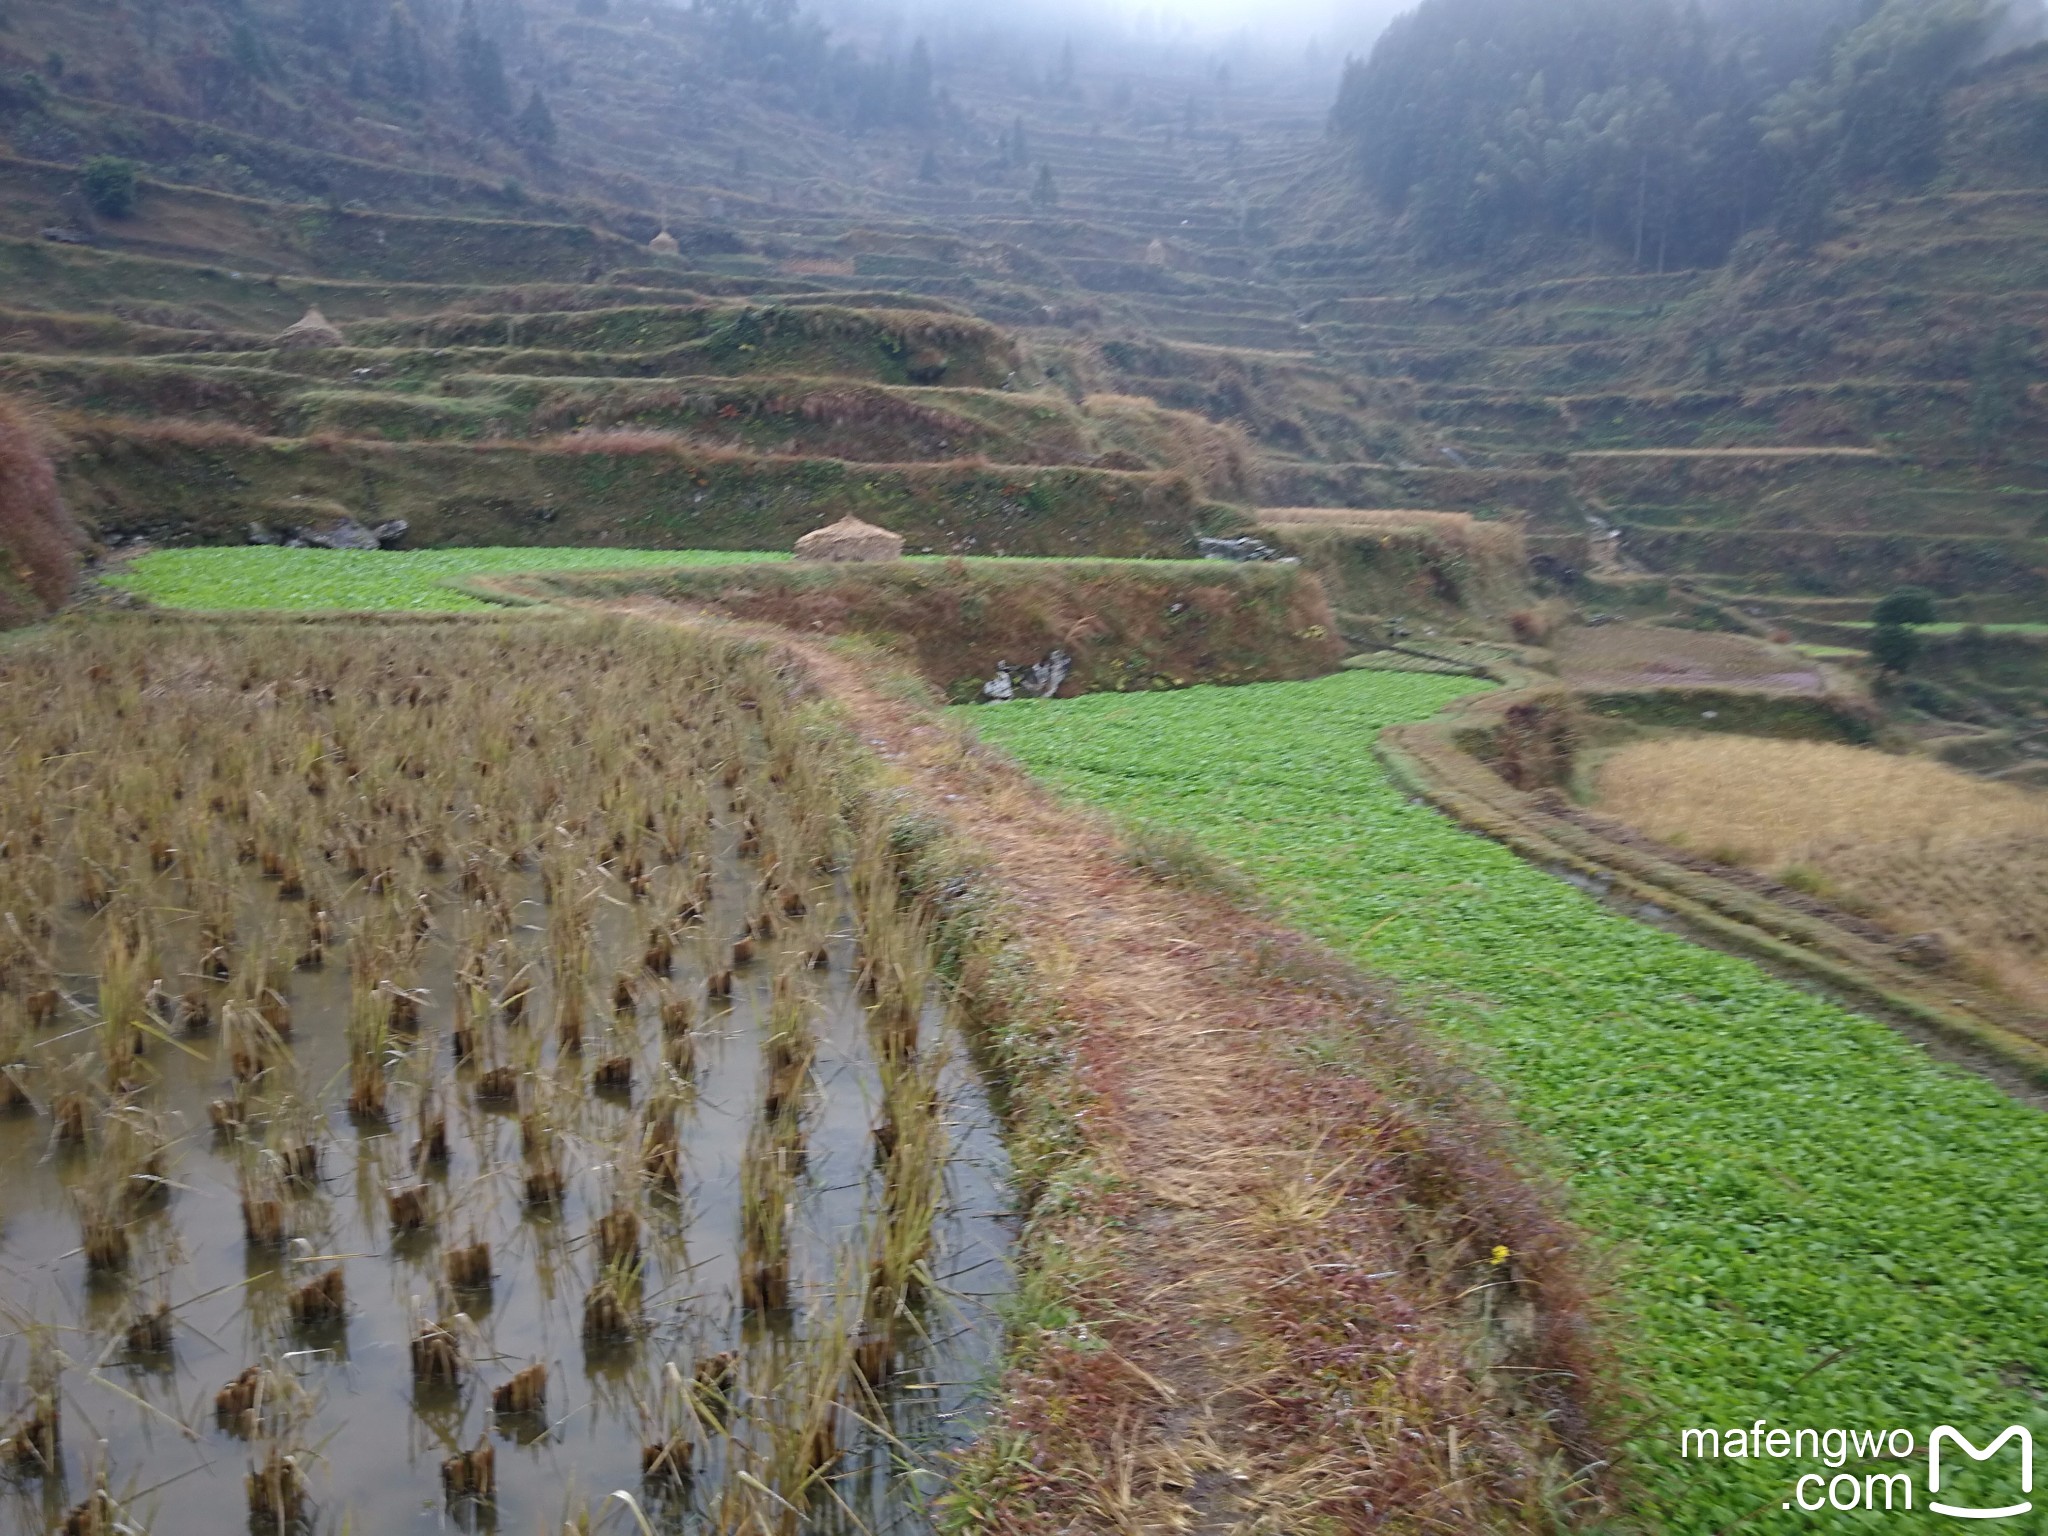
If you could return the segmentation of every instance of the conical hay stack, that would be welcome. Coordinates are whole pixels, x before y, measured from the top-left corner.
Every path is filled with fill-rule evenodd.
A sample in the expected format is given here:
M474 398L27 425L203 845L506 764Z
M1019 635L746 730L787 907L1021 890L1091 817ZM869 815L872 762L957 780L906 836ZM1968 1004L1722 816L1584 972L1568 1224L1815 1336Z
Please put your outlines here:
M803 536L795 545L795 557L805 560L841 562L869 562L895 560L901 557L904 544L902 536L859 520L849 515L836 523Z
M275 337L275 345L285 349L304 349L342 346L346 343L343 335L328 321L317 307L312 307L300 320Z

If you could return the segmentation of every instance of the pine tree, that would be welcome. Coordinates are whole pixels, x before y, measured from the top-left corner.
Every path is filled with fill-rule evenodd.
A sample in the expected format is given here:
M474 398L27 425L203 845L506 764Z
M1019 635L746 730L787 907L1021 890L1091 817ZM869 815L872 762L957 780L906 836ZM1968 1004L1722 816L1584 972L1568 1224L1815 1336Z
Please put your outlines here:
M417 97L425 93L428 83L425 49L418 25L404 0L393 0L387 21L384 56L384 75L389 88L400 97Z
M1934 594L1924 587L1908 585L1895 589L1876 604L1872 613L1872 623L1878 627L1923 625L1937 622L1938 613Z
M1776 220L1778 232L1799 253L1808 254L1828 236L1830 224L1830 210L1834 194L1831 180L1824 169L1817 169L1793 183L1781 197Z
M230 57L236 71L245 78L258 79L267 77L273 73L273 65L267 49L252 23L245 17L235 23L230 35Z
M300 14L302 33L307 42L317 47L338 51L346 50L350 42L347 16L340 0L300 0Z
M86 162L81 177L82 192L93 211L103 217L118 219L130 216L135 208L138 195L138 167L131 161L120 157L101 155Z
M1875 180L1914 186L1939 166L1942 101L2000 8L1991 0L1422 0L1383 32L1367 59L1347 64L1330 127L1352 145L1366 186L1389 212L1409 212L1425 244L1441 256L1481 257L1537 229L1606 242L1631 255L1644 270L1719 263L1746 230L1771 223L1800 250L1825 237L1827 205Z
M919 37L913 45L901 80L898 116L900 121L915 125L929 123L933 110L933 69L929 49L924 38Z
M551 112L540 90L536 87L515 122L515 127L520 137L530 143L543 147L552 147L557 141L558 131Z
M511 111L511 100L498 42L483 35L477 21L474 0L463 0L455 42L455 57L458 76L473 107L486 118L502 118Z
M1049 209L1057 205L1058 195L1052 172L1049 164L1041 163L1038 178L1031 195L1033 203L1041 209Z

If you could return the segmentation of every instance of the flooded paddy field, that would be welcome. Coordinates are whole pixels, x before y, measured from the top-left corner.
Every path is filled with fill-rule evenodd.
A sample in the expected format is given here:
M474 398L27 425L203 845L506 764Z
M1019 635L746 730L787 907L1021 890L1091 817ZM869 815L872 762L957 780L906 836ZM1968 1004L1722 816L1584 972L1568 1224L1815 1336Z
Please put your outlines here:
M887 818L850 784L848 746L755 648L712 635L604 620L496 619L417 625L102 623L64 628L0 656L0 1532L538 1530L919 1531L1000 1338L993 1311L1007 1280L1007 1169L987 1105L931 974L926 916L900 887Z

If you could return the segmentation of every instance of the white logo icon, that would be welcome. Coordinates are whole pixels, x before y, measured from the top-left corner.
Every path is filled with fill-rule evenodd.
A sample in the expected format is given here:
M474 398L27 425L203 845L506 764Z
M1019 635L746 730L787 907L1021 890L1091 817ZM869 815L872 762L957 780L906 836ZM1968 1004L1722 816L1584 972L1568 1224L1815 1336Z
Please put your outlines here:
M1952 1441L1956 1447L1974 1461L1986 1461L2012 1440L2018 1439L2021 1459L2020 1492L2030 1494L2032 1490L2033 1444L2029 1429L2020 1425L2010 1426L1985 1448L1980 1449L1952 1427L1944 1425L1936 1428L1930 1437L1928 1447L1929 1470L1928 1485L1930 1493L1938 1492L1941 1486L1941 1448L1944 1438ZM2031 1501L2024 1500L2011 1505L1991 1509L1954 1506L1931 1500L1928 1508L1940 1514L1967 1519L1997 1519L2026 1514L2032 1509Z

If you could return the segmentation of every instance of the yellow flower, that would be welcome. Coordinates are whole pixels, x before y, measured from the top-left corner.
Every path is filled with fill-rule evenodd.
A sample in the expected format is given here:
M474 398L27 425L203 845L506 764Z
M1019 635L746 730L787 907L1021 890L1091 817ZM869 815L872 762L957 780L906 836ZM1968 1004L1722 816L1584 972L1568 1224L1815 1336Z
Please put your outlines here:
M1504 1264L1511 1256L1511 1251L1507 1246L1497 1245L1492 1249L1491 1263L1496 1266Z

